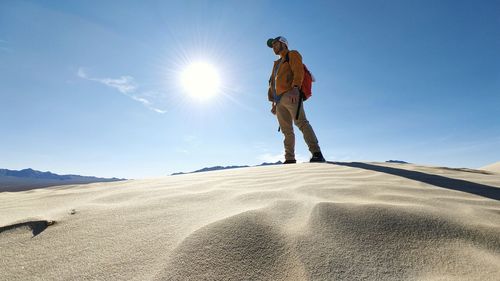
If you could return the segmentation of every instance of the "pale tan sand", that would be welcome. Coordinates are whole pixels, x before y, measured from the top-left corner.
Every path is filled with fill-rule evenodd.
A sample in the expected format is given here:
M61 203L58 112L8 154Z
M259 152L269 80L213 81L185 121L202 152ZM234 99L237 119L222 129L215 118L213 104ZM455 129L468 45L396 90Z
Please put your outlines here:
M0 226L4 227L0 235L0 280L7 280L500 280L500 175L482 171L381 163L358 163L306 164L258 167L167 177L156 179L60 187L13 193L0 193ZM30 226L38 230L39 234L33 237ZM8 225L28 222L6 230ZM45 221L57 221L47 227Z
M482 170L498 173L500 173L500 161L480 168Z

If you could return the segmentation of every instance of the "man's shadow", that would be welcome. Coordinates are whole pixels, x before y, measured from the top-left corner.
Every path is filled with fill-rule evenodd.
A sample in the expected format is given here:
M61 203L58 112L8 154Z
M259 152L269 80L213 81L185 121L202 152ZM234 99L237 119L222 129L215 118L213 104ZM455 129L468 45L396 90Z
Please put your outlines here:
M465 192L496 200L500 200L500 187L496 187L463 180L455 179L437 175L414 171L370 164L357 162L327 162L330 164L345 166L364 169L398 176L413 180L418 181L436 186L453 190Z
M49 226L55 224L55 221L39 220L37 221L29 221L6 226L4 226L0 227L0 233L7 231L24 227L28 227L32 232L33 236L34 237L41 233L42 232Z

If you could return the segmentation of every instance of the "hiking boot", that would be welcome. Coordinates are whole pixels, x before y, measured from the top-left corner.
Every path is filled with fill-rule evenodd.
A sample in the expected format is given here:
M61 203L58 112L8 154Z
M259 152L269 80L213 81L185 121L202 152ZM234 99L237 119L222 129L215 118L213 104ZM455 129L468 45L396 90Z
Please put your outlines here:
M292 160L284 160L286 161L282 164L295 164L296 162L296 160L294 159Z
M326 162L326 161L321 152L316 152L314 153L313 154L313 155L310 160L311 163L316 162Z

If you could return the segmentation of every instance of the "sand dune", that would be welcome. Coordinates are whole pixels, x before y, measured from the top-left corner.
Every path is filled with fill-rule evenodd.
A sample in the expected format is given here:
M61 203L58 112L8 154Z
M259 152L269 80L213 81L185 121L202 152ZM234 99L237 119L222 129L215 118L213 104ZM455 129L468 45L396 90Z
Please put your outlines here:
M93 184L82 186L68 186L12 193L0 193L0 280L500 280L500 175L477 170L381 163L342 163L306 164L259 167L166 177L155 179Z
M500 173L500 161L480 168L482 170L490 171L491 172Z

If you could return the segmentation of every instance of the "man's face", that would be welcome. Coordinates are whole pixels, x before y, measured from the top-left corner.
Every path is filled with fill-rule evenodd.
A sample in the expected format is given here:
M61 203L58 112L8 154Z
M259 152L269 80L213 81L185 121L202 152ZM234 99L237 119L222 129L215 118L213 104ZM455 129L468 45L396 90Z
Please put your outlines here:
M276 55L279 55L280 51L281 53L282 48L282 44L281 42L276 40L277 41L273 42L272 46L273 50Z

